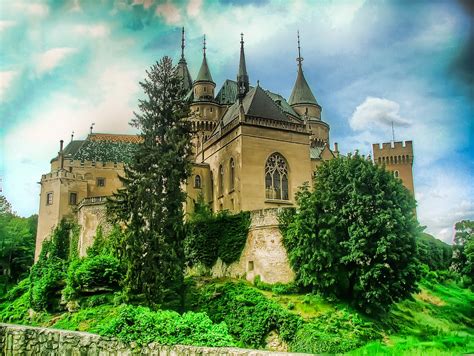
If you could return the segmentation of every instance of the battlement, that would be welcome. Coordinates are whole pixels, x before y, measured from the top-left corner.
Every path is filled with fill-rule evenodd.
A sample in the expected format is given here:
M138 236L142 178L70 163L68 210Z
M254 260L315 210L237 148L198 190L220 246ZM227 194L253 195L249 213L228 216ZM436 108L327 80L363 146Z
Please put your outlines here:
M86 168L96 169L98 168L109 169L118 170L116 169L123 170L124 168L124 162L116 162L108 161L104 162L100 161L75 160L66 158L64 161L64 168L69 169L70 167L75 168L82 168L80 169ZM56 158L52 160L52 170L59 168L59 164L60 164L59 160Z
M397 151L409 153L413 154L413 148L412 141L398 141L396 142L389 142L380 144L380 143L373 144L373 150L374 156L377 152L377 154L388 155L392 155L394 151Z
M51 180L52 179L63 178L77 180L84 180L84 176L81 174L77 174L69 172L65 170L59 170L47 174L43 174L41 178L41 181Z

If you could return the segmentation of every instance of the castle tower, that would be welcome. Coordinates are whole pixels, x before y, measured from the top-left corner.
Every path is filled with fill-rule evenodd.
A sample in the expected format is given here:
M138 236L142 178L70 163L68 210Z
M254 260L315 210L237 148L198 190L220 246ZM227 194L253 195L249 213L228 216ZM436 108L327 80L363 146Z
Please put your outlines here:
M374 162L379 165L384 165L387 171L393 172L393 175L401 180L404 186L414 195L414 190L413 173L412 169L413 165L413 157L414 159L412 141L405 141L403 142L390 142L381 144L373 144L373 152Z
M216 85L212 78L207 62L206 51L206 39L204 34L203 45L203 58L201 66L196 79L193 85L194 95L194 101L214 101L214 90Z
M329 144L329 125L321 120L321 113L322 109L311 90L305 78L302 67L303 58L301 56L301 52L299 30L297 34L298 42L298 58L297 56L298 68L297 77L290 97L288 102L298 114L305 118L305 121L311 134L311 147L323 147L327 144Z
M187 94L192 88L192 79L189 71L187 65L184 54L185 42L185 34L184 27L182 28L181 49L181 57L178 63L177 69L177 73L180 78L182 78L183 83L183 87Z
M241 102L249 90L249 79L246 68L246 64L245 57L244 48L243 33L241 33L241 39L240 43L241 43L240 53L239 70L237 76L237 96L240 102Z

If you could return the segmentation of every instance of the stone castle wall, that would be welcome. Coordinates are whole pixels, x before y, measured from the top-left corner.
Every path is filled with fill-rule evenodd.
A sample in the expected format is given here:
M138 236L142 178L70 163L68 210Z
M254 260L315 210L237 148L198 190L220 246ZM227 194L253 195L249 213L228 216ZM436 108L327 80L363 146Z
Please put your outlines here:
M89 333L34 327L4 324L0 324L0 354L7 356L23 355L28 356L32 355L62 356L66 355L73 356L117 356L140 355L159 355L167 356L208 355L225 356L250 355L254 356L287 355L292 354L269 351L251 350L235 348L218 348L174 345L168 346L153 343L140 348L134 343L126 344L113 339Z
M294 281L294 273L289 264L286 250L282 242L282 236L278 225L278 215L282 208L274 208L251 211L251 222L248 237L240 258L237 262L227 265L219 259L211 271L213 277L221 277L225 276L237 278L245 277L248 281L253 281L256 276L259 275L262 281L268 283L288 283Z

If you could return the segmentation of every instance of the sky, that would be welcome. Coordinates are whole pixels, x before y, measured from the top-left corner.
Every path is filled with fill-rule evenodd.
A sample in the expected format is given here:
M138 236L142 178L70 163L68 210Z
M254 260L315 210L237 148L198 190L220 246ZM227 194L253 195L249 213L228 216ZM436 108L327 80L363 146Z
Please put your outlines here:
M474 54L473 1L361 0L302 0L286 1L256 0L182 1L160 0L54 0L44 1L0 0L0 174L2 191L18 214L25 216L38 212L40 177L50 169L49 161L57 154L60 138L68 142L73 131L75 140L85 138L93 122L95 132L135 133L129 124L142 93L139 84L148 68L165 54L179 60L181 27L186 29L186 57L192 76L196 77L202 58L202 35L206 34L208 63L218 89L226 78L235 79L238 66L240 32L244 33L247 67L252 86L259 80L261 86L288 98L296 78L296 31L300 31L304 74L323 110L323 119L331 126L330 141L339 143L341 153L358 151L365 155L371 153L371 144L392 140L391 122L394 123L395 140L412 140L414 147L414 176L418 218L426 231L447 242L452 242L454 222L464 219L474 219Z

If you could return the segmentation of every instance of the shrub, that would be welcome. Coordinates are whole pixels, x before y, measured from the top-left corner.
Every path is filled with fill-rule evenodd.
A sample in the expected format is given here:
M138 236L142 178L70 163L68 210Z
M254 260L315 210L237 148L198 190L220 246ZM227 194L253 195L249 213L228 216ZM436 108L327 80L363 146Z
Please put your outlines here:
M118 259L112 256L106 255L95 255L97 256L87 257L81 260L76 264L71 264L68 273L68 280L70 280L72 288L82 290L94 288L117 288L123 276L123 272Z
M133 341L140 345L147 344L151 342L157 342L164 345L180 344L185 345L208 346L234 346L234 340L229 334L225 323L214 324L205 313L195 313L191 312L185 313L181 316L177 312L165 310L152 311L145 307L137 307L128 305L120 307L119 315L111 319L99 329L99 334L109 336L113 336L124 342L129 342Z
M271 291L273 293L278 295L289 294L293 294L298 292L298 290L297 286L293 283L288 283L286 284L278 282L274 284L264 283L266 282L261 281L261 278L258 274L254 279L254 285L259 289L267 291Z
M270 331L276 330L284 341L288 342L292 341L297 330L302 321L300 317L291 313L287 310L276 303L267 299L259 292L243 283L227 283L223 285L210 285L203 288L198 299L198 308L207 312L210 318L215 322L220 322L225 321L229 328L229 332L239 341L239 346L250 347L256 348L265 346L265 339Z

